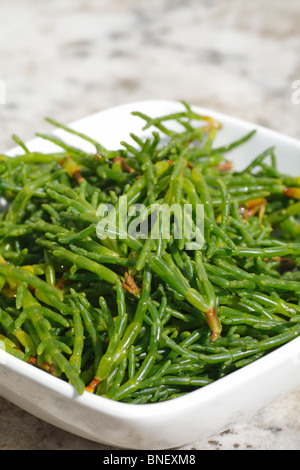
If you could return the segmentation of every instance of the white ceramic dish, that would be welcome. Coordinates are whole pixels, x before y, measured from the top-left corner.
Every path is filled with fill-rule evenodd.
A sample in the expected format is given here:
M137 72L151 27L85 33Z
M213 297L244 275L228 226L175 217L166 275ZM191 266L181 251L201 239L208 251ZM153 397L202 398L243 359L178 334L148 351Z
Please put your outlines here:
M0 350L0 395L30 413L58 427L87 439L120 448L153 450L180 447L196 440L206 438L227 428L232 424L246 420L262 408L291 391L300 385L300 337L253 363L203 388L171 401L146 405L133 405L116 402L85 392L79 397L71 385ZM205 109L197 107L197 111L213 116L224 124L215 145L229 143L256 127L257 133L252 140L230 153L230 158L239 170L263 150L271 145L275 145L280 170L295 175L300 175L300 143L270 130ZM129 114L134 110L139 110L154 116L175 111L182 108L181 103L159 100L131 103L98 113L73 124L73 127L98 139L110 148L119 148L119 142L128 138L129 131L141 134L142 120ZM28 144L30 148L43 151L50 151L52 145L40 139L36 139ZM82 141L74 137L71 141L82 146ZM12 156L17 153L15 149L8 153Z

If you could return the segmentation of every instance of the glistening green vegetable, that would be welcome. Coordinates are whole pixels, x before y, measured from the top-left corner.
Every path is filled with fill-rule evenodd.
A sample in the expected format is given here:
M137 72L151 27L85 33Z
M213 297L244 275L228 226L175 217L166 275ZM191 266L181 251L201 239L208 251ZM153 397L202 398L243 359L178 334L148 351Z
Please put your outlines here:
M0 347L8 353L73 385L79 394L86 391L114 400L138 404L169 400L205 386L271 352L300 335L300 230L298 220L300 209L300 177L281 174L276 165L276 147L267 148L242 171L236 171L229 161L231 149L237 150L255 137L255 130L221 147L215 146L215 139L223 125L210 117L201 115L183 102L181 111L168 115L151 117L139 112L133 112L145 124L140 136L134 134L116 150L108 149L99 142L51 119L47 121L65 133L65 141L54 134L38 136L57 145L58 151L46 154L32 151L16 136L12 137L20 145L21 154L14 158L0 155L0 191L7 204L0 221ZM165 236L165 223L158 217L152 225L148 223L157 205L172 207L169 233ZM178 225L182 213L187 224L202 241L193 244L185 232L178 236ZM94 151L87 152L70 144L73 135L94 146ZM115 218L110 214L107 219L100 210L106 204L114 209ZM121 215L125 196L129 210L125 225ZM201 205L203 225L198 227L197 210ZM109 221L105 228L98 222ZM137 216L134 209L142 208Z

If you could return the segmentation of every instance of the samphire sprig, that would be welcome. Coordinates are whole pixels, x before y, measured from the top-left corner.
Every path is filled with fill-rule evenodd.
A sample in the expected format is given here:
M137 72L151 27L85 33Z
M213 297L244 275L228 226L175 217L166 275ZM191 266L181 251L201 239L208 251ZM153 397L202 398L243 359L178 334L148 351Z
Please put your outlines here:
M133 113L142 122L140 134L131 133L127 141L120 142L120 149L111 150L93 138L52 119L46 118L61 134L37 135L57 146L57 150L48 153L32 152L18 136L12 136L22 151L15 159L2 155L0 161L0 193L7 206L0 219L0 348L17 358L72 384L78 393L90 393L126 403L142 404L173 399L212 382L263 357L300 334L300 230L298 220L300 209L300 177L282 174L276 166L276 148L271 146L252 158L252 162L240 172L236 171L230 161L231 149L247 151L247 142L255 137L255 129L221 146L214 145L223 125L212 117L200 114L185 102L179 111L161 116L149 116L139 111ZM137 229L149 222L156 206L174 207L170 217L170 230L165 237L165 224L159 216L141 237ZM184 205L189 207L184 220L202 242L193 243L184 231L178 238L178 226ZM115 218L110 214L106 220L99 208L114 207ZM125 224L121 216L125 195L129 210ZM89 152L73 144L74 137L89 145ZM200 205L202 226L198 227L197 210ZM137 219L134 209L142 206ZM137 230L132 233L132 222ZM104 219L108 224L99 226Z

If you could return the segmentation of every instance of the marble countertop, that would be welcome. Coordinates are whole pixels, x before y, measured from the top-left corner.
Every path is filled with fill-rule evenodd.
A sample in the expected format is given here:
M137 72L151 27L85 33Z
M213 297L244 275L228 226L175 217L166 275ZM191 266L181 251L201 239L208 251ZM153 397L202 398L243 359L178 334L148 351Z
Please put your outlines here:
M49 131L43 117L48 116L67 123L103 109L132 101L159 98L164 99L183 100L266 126L300 139L300 104L293 93L300 77L300 43L299 38L300 6L298 0L253 0L249 2L238 0L141 0L51 0L15 0L8 2L0 1L1 28L0 33L0 151L5 151L14 145L10 137L15 133L25 141L31 139L35 132ZM300 450L300 393L299 389L268 407L247 422L231 427L224 433L187 445L184 449L212 450L221 449ZM0 449L110 449L108 447L79 438L41 421L3 399L0 399Z

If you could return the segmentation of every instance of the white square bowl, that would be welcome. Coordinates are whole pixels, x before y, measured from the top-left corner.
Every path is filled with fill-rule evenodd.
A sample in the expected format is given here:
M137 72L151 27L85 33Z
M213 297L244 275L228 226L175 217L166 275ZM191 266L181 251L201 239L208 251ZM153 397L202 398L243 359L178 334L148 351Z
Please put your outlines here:
M117 402L86 392L79 396L71 385L0 350L0 395L31 414L60 428L89 440L125 449L143 449L154 450L180 447L191 442L208 437L224 430L235 423L244 421L269 404L300 386L300 336L253 363L211 384L173 400L159 403L136 405ZM228 154L236 169L240 170L265 149L274 145L280 171L293 175L300 175L300 143L293 139L259 126L206 109L193 107L200 113L212 116L224 125L216 140L217 146L232 142L252 130L257 129L255 136L249 141ZM170 101L154 100L127 104L94 114L71 125L76 129L93 137L109 148L119 148L122 140L129 140L130 131L143 136L142 128L144 123L140 118L132 116L130 112L138 110L152 116L162 115L182 109L182 103ZM38 138L28 143L29 148L47 152L52 150L52 144ZM90 150L89 144L83 144L81 139L59 131L54 132L74 144ZM19 150L13 149L7 155L14 156Z

